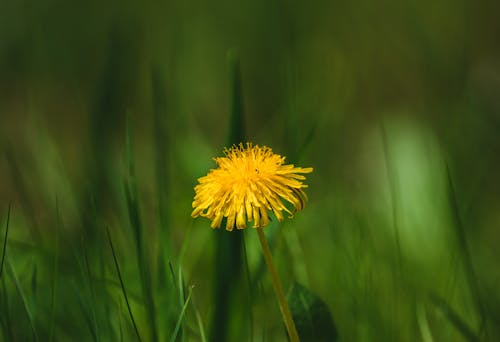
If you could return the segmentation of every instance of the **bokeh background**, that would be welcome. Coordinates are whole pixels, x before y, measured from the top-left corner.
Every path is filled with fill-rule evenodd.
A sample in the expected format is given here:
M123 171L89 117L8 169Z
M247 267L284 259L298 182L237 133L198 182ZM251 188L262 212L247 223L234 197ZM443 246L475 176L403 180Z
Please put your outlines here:
M307 178L309 201L305 210L281 224L274 222L266 229L286 291L296 282L322 300L336 328L306 340L379 341L492 341L500 339L499 249L500 203L500 38L499 3L494 1L267 1L111 1L1 1L0 5L0 208L2 267L0 286L0 327L2 340L98 340L172 340L285 341L286 336L254 230L245 230L243 257L228 269L217 257L217 241L228 232L210 230L208 220L190 218L196 180L215 166L213 160L234 138L234 115L241 119L245 140L271 147L290 163L315 169ZM228 279L226 303L221 298L220 279ZM233 266L240 269L238 277L222 278ZM222 317L216 307L227 306Z

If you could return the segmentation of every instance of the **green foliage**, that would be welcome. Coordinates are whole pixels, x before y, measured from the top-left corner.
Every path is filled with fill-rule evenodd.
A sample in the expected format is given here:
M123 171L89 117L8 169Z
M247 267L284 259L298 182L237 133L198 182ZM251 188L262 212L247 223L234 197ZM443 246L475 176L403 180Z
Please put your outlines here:
M215 166L211 158L220 155L224 146L249 139L288 157L285 162L315 169L307 180L307 208L282 224L275 220L265 229L285 289L293 285L291 302L303 339L327 337L345 341L500 341L499 251L500 130L498 94L500 88L498 2L318 1L313 3L254 1L230 2L124 1L109 7L95 0L69 4L61 0L0 1L0 341L168 341L281 341L287 339L254 230L229 233L210 229L208 220L189 217L196 179Z
M297 329L301 341L338 341L338 335L331 314L327 305L319 297L303 286L295 282L288 296L288 300Z

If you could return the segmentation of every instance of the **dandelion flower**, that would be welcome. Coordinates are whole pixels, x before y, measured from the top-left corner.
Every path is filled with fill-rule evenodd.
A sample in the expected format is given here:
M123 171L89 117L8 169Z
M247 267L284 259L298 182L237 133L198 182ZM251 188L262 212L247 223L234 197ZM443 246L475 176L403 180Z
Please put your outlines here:
M287 213L292 217L295 212L303 209L307 198L306 194L302 189L308 186L302 183L305 178L302 174L313 172L313 168L301 168L290 164L284 165L286 158L274 153L270 147L241 143L224 150L225 157L214 158L218 168L212 170L205 176L198 179L199 183L195 188L196 193L192 205L194 209L191 215L195 218L201 216L210 219L212 228L220 228L223 218L226 218L226 230L231 231L235 228L242 229L247 228L247 222L253 221L253 228L265 227L269 222L269 212L273 212L279 221L284 221L283 211ZM284 200L289 204L284 204Z

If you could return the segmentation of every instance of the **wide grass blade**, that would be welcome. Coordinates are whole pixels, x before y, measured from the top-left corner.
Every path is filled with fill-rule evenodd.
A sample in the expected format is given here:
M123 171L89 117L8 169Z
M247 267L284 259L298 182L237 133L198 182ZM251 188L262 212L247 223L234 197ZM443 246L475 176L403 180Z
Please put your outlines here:
M452 214L453 224L457 238L459 250L464 264L465 272L469 288L472 293L477 312L480 319L479 330L481 334L484 330L486 321L486 315L484 305L481 299L479 288L479 286L475 272L466 238L465 229L460 215L454 187L448 165L446 165L448 182L448 193Z
M170 214L169 207L169 175L168 162L170 155L166 92L166 87L164 78L160 68L154 68L152 72L152 87L153 97L154 119L155 164L159 222L159 239L158 262L159 260L158 269L158 287L163 288L166 284L167 271L165 259L170 257L170 247L168 244L169 220Z
M231 299L234 292L234 284L237 283L240 277L242 262L242 254L243 232L239 231L228 232L223 229L213 230L216 241L215 262L215 312L212 318L211 333L211 340L223 342L227 340L228 324L231 320L230 309ZM228 140L229 145L236 144L245 141L245 134L243 104L243 99L239 61L235 56L231 56L231 77L232 97L229 135Z
M234 53L230 55L231 70L231 88L232 93L231 96L232 100L231 107L230 126L228 140L229 145L241 143L246 139L244 110L243 91L239 58Z
M142 292L147 315L151 339L153 341L159 341L156 320L156 310L154 296L154 288L152 283L151 266L150 261L149 249L145 249L143 238L143 227L140 216L140 211L135 172L135 164L133 154L133 139L129 116L127 116L127 154L128 176L124 183L127 206L129 217L135 239L137 254L137 259L141 280Z

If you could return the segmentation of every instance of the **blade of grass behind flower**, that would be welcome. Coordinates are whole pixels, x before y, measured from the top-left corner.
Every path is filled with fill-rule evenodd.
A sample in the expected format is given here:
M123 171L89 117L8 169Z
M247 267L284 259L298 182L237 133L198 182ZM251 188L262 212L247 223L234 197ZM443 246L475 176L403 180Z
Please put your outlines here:
M303 128L299 127L299 112L297 96L297 88L296 69L291 55L286 64L286 76L288 109L284 114L283 120L285 124L284 137L284 142L286 153L290 161L298 161L314 137L314 133L318 124L319 120L313 123L302 143L298 142L301 140L301 132ZM293 257L293 269L295 279L306 285L309 283L309 279L305 258L298 233L296 229L288 229L285 231L280 229L278 233L283 235L285 242ZM265 270L265 263L263 258L260 259L259 270Z
M88 180L82 192L83 196L81 213L88 213L93 207L98 210L99 215L105 213L107 209L116 205L116 197L112 183L111 176L115 170L112 162L114 158L113 141L118 132L122 132L125 123L124 116L125 111L124 100L129 94L130 90L136 83L131 79L134 74L138 49L131 48L136 42L133 35L129 35L123 30L113 27L108 35L103 71L99 78L89 114L88 139L87 145L89 150L85 162L85 173ZM92 217L83 214L82 218L84 226L89 233L89 241L93 241L99 229L92 221Z
M130 222L135 238L138 262L138 266L140 274L141 280L143 298L146 309L151 339L158 342L158 334L156 320L156 311L153 293L154 289L152 283L151 266L148 261L150 256L148 254L149 249L145 249L143 238L143 226L140 218L140 214L135 173L135 164L133 154L133 138L129 115L127 115L127 154L128 176L124 183L126 199Z
M124 298L126 303L128 312L136 334L139 341L141 341L141 339L131 308L129 303L127 294L121 273L114 248L111 237L108 226L106 229L108 239L112 254L117 275L119 279L122 292ZM120 325L120 336L121 334L121 323Z
M237 230L229 233L223 229L212 230L216 239L214 288L215 290L215 309L212 319L210 340L224 342L227 340L228 325L231 321L230 306L234 291L234 284L238 282L241 273L242 237L243 233ZM230 56L231 70L231 98L232 98L228 141L229 145L236 144L244 142L245 138L244 116L243 109L243 98L239 62L234 54Z
M228 140L229 145L241 143L246 139L245 126L244 106L241 73L239 60L234 51L230 56L231 72L231 96L232 100L231 107L230 126Z
M286 151L287 160L296 161L300 160L315 136L318 127L321 127L330 116L325 112L321 114L318 120L314 120L311 127L307 131L307 133L303 138L300 133L304 131L304 127L300 127L299 118L299 107L297 99L297 84L295 67L291 57L288 63L286 63L286 73L287 95L287 110L283 112L283 120L285 127L283 140Z
M284 144L287 153L287 157L291 160L296 160L298 153L299 130L297 96L297 83L295 74L295 70L291 56L286 64L287 102L287 110L283 112L283 120L285 128L284 131Z

